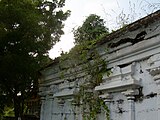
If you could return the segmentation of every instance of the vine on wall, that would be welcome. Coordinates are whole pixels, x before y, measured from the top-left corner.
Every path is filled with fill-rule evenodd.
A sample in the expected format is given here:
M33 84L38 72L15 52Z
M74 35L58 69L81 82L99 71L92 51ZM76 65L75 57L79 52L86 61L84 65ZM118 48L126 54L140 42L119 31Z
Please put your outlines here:
M102 34L102 35L97 38L97 39L90 41L86 41L82 43L77 45L68 53L63 53L60 59L60 67L62 71L61 76L62 77L64 77L64 72L70 71L70 74L73 74L73 72L75 76L74 77L76 78L78 74L75 74L76 70L80 70L80 69L84 72L85 72L84 80L79 86L79 91L75 94L74 101L76 105L82 108L83 115L83 119L86 120L96 120L99 113L101 113L102 110L105 111L107 120L109 120L109 110L107 106L105 104L103 100L99 98L99 93L93 89L97 86L102 82L102 76L104 72L107 72L109 76L110 72L110 71L107 70L107 66L106 61L102 59L102 58L96 49L96 45L97 41L101 40L107 34Z

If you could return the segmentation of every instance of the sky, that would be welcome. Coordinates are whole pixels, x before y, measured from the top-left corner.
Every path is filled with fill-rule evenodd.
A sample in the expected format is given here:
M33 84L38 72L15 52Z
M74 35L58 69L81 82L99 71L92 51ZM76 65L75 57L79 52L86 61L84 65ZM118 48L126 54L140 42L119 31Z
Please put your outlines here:
M120 18L120 17L128 22L133 22L138 19L143 17L159 9L160 9L160 0L66 0L65 5L63 8L64 11L69 10L71 11L71 14L65 22L64 32L65 34L61 36L60 42L59 42L55 45L53 47L49 52L49 56L53 59L59 56L62 51L67 52L73 47L74 47L74 39L73 34L72 32L73 28L77 28L77 27L82 25L85 19L91 14L95 14L101 16L101 18L103 18L106 23L105 25L109 28L110 31L118 29L121 26L122 22Z

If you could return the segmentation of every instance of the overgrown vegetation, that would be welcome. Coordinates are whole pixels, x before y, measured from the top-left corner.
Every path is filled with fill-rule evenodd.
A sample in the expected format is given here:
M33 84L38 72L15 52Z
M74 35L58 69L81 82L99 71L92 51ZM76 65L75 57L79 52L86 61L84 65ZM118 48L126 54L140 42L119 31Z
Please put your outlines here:
M75 105L76 105L82 108L83 112L83 119L86 120L96 120L98 115L103 109L106 113L106 118L109 119L109 111L103 100L99 98L99 93L93 89L102 82L102 76L104 72L107 72L109 75L109 71L107 71L107 66L106 61L102 59L99 53L96 49L97 42L102 39L108 34L108 30L104 25L104 21L99 16L91 14L88 18L87 18L82 26L78 27L78 28L74 33L75 38L76 42L76 46L67 54L68 53L63 53L60 59L61 69L62 71L67 70L65 71L70 71L71 74L73 74L73 71L78 73L75 76L75 78L78 78L78 75L81 74L76 71L76 69L80 70L85 74L79 85L79 90L77 94L75 95L74 99ZM62 72L61 77L63 77L64 73L63 74Z

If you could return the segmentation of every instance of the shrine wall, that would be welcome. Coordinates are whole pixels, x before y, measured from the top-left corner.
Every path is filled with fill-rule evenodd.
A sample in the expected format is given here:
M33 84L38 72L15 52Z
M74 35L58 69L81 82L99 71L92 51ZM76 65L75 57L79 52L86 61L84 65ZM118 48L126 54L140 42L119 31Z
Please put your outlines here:
M105 59L108 65L106 67L112 71L109 77L104 72L102 80L103 80L100 85L95 87L95 91L99 91L101 94L98 96L103 99L108 107L110 111L110 120L160 120L160 54L160 10L131 24L124 28L126 29L119 30L107 36L103 41L99 42L96 49L99 53L103 59ZM59 61L54 61L54 62L40 71L41 75L39 81L39 94L41 97L41 120L83 120L83 112L81 106L76 106L73 101L74 101L74 94L78 91L81 84L86 76L85 71L79 69L79 72L74 73L70 74L70 73L66 71L63 76L63 79L61 76L61 71L59 68ZM105 120L106 118L105 113L101 113L97 116L97 120ZM105 49L109 47L109 53ZM76 70L79 68L75 68Z

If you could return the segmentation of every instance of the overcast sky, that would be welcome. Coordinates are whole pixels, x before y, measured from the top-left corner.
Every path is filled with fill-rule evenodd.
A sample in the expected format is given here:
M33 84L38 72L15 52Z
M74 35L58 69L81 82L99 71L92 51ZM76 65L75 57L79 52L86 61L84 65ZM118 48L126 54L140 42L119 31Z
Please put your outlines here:
M74 40L72 32L72 29L77 27L81 25L86 18L88 16L91 14L96 14L100 16L106 21L106 26L111 30L109 31L113 30L118 29L119 25L118 16L123 10L123 13L127 16L123 18L125 18L129 17L130 18L129 21L132 22L150 13L159 9L160 9L160 0L66 0L65 6L63 9L64 11L69 10L71 11L71 14L69 18L65 21L65 25L64 30L65 34L61 37L61 41L54 46L53 47L49 52L50 57L54 59L54 58L59 56L62 50L68 52L74 45Z

